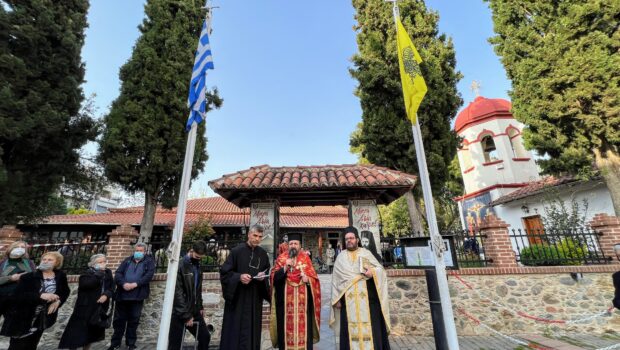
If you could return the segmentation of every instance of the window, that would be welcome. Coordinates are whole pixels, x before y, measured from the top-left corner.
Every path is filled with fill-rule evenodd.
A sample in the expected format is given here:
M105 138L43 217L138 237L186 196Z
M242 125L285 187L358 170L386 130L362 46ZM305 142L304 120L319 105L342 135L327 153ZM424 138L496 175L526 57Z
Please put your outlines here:
M494 161L499 160L495 144L493 139L491 135L487 135L482 138L481 143L483 151L485 163Z
M515 158L525 158L527 155L523 145L520 133L516 129L512 128L510 128L507 132L509 138L512 151L514 159Z

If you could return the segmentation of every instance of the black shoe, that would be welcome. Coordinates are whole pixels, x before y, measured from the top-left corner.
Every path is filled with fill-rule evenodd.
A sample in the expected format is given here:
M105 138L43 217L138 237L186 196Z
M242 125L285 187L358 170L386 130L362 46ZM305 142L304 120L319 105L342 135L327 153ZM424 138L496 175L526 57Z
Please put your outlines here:
M138 348L134 345L130 345L132 346L128 346L128 350L135 350Z
M119 350L120 348L120 346L112 346L112 345L108 348L106 349L109 350Z

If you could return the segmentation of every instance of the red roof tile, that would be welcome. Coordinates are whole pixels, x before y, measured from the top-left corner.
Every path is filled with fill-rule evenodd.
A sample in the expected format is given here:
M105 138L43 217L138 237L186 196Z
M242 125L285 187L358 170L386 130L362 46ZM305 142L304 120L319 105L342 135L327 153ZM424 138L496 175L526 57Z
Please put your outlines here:
M349 165L302 166L292 167L272 167L268 165L263 165L251 168L231 174L227 174L220 178L209 182L210 187L215 190L226 189L250 189L273 188L323 188L344 187L351 188L371 186L375 187L388 186L414 186L416 182L416 176L390 169L373 165L354 164Z
M320 206L318 207L280 207L280 227L336 228L343 228L348 226L348 209L341 206ZM208 197L188 200L185 224L190 224L202 217L209 217L213 226L241 226L249 224L249 209L243 210L221 197ZM131 207L127 208L112 209L109 213L78 215L57 215L48 217L46 223L51 224L110 224L117 225L124 224L139 225L142 219L143 207ZM158 207L155 216L155 225L174 226L176 215L176 207L170 210Z
M582 181L572 176L564 176L560 177L548 176L539 180L531 182L527 185L518 189L491 202L490 205L493 206L506 203L538 194L544 192L550 188Z

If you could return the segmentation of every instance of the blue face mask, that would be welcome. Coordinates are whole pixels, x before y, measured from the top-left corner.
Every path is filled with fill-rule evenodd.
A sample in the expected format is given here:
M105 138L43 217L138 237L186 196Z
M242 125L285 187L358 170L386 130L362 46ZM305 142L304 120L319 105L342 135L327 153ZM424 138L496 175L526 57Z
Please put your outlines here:
M142 252L134 252L133 256L135 260L140 260L144 258L144 253Z

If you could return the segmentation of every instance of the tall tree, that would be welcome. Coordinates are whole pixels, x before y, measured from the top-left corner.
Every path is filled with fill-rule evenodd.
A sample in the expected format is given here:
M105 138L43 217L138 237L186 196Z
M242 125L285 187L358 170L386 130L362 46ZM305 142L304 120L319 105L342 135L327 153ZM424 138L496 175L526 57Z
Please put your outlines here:
M362 111L361 132L354 132L350 140L352 149L361 151L361 156L372 163L417 175L418 169L410 122L406 116L399 73L395 27L390 4L382 0L352 0L356 11L358 52L352 59L354 67L350 70L352 75L359 83L355 93L360 99ZM438 32L438 13L429 10L421 0L399 2L401 19L423 59L421 70L428 86L428 92L421 105L418 113L432 186L437 192L448 178L448 167L456 153L457 139L449 124L463 102L455 86L462 76L456 69L455 51L451 39ZM411 221L416 231L421 223L420 202L417 198L415 208L418 216ZM421 196L416 192L416 198Z
M603 0L514 1L506 0L487 0L492 11L496 36L490 39L512 82L511 96L515 118L525 124L524 137L526 147L533 149L543 156L539 163L545 173L556 174L575 174L586 178L596 171L600 171L611 194L616 214L620 215L620 46L620 2Z
M175 206L178 197L187 137L185 126L189 112L187 105L188 88L193 66L195 50L205 14L201 1L187 0L148 0L145 6L145 19L139 28L141 35L135 44L131 59L120 69L121 89L119 97L113 102L110 112L104 117L105 128L100 144L99 159L104 163L105 173L110 180L119 183L130 193L145 192L145 208L141 226L141 235L147 238L151 235L157 203L167 207ZM207 159L205 127L203 122L199 127L195 154L193 162L192 178L196 177L203 168ZM207 110L220 106L222 102L216 90L207 92Z
M84 65L81 59L81 50L84 43L88 0L34 0L28 1L4 0L0 5L0 224L29 220L54 212L59 199L54 195L63 180L70 181L79 166L79 148L86 142L95 138L97 130L91 114L80 109L84 97L81 85L84 80Z

